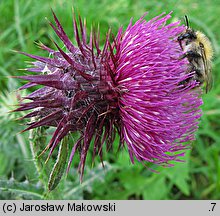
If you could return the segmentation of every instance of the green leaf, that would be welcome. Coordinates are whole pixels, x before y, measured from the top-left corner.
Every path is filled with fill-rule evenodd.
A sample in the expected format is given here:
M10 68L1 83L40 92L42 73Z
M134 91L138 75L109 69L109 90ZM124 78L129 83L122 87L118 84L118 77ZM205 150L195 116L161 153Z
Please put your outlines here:
M0 180L0 199L42 199L44 198L42 194L43 194L44 190L42 187L37 184L32 184L26 180L27 181L22 182L18 182L12 178L9 180Z
M190 194L190 190L188 182L190 180L189 171L189 163L190 159L189 157L190 155L188 151L184 159L186 161L181 163L178 162L172 167L167 168L163 170L163 173L170 179L171 183L172 183L178 187L181 191L184 194L188 196Z
M149 200L157 200L166 199L169 191L169 187L167 187L164 176L162 176L159 174L153 174L155 175L151 178L151 182L148 182L150 183L146 185L143 191L143 195L144 199Z
M106 183L106 175L112 173L116 168L112 166L112 165L105 161L103 161L103 164L101 163L94 167L93 169L86 167L86 168L83 181L80 185L77 180L74 185L73 181L69 182L68 180L66 183L66 189L63 191L65 199L83 199L83 193L84 191L88 191L89 193L94 191L99 192L101 191L103 187L102 185ZM103 166L104 163L104 168ZM96 187L97 185L97 189Z
M12 167L15 160L16 159L12 158L6 157L8 156L4 153L6 152L0 152L0 165L1 163L0 170L0 176L2 176L8 172L8 169L9 171L11 167Z
M59 183L62 177L64 172L67 159L68 155L68 137L65 137L62 141L61 145L60 146L58 155L56 163L55 163L50 175L49 179L48 186L49 191L51 191L55 189Z

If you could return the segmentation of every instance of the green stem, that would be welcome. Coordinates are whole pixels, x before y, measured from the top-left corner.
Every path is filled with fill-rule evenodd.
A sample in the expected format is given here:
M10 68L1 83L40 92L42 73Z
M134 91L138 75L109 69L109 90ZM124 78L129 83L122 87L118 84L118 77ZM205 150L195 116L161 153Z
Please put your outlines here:
M47 184L49 177L50 170L49 169L49 163L45 164L46 159L47 155L46 154L42 154L39 158L39 156L44 148L45 148L47 140L47 134L46 132L47 128L45 127L39 127L41 128L37 128L30 131L29 139L30 141L30 146L32 154L32 158L33 156L35 166L40 180L43 184L45 189L47 188Z

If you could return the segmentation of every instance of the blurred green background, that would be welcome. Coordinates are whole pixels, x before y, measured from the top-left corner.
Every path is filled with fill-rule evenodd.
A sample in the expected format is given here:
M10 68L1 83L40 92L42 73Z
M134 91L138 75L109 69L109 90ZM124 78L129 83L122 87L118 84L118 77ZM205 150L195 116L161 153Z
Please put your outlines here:
M220 77L218 71L220 67L220 25L219 21L220 7L220 0L202 0L157 1L135 0L81 0L77 1L57 0L50 1L46 0L0 0L0 134L0 199L173 199L220 199L220 193ZM203 97L204 103L202 107L203 111L199 129L196 135L197 139L185 156L185 163L177 163L173 168L156 168L159 174L151 172L141 164L132 165L126 150L119 153L113 152L105 155L106 166L104 170L97 159L92 169L90 157L88 158L83 183L79 185L79 178L74 165L77 165L77 155L74 160L69 175L64 177L58 187L53 192L48 192L42 176L36 168L28 140L29 132L19 133L25 126L15 119L21 116L21 114L9 113L17 102L18 98L26 92L19 93L15 91L22 84L20 80L7 77L13 75L25 74L25 71L17 70L26 67L26 61L31 59L11 51L18 50L33 54L46 56L46 53L38 49L34 42L41 41L54 49L50 36L59 42L45 17L52 21L53 20L50 8L54 10L70 38L73 39L72 20L72 6L87 20L88 31L91 25L100 25L101 33L101 44L103 45L106 33L110 26L115 34L120 25L127 26L131 17L136 20L146 11L150 11L145 19L149 19L163 12L173 11L173 20L183 19L184 15L188 15L192 27L202 31L209 37L213 45L215 54L213 65L214 86L212 91ZM49 168L51 170L56 158L51 158Z

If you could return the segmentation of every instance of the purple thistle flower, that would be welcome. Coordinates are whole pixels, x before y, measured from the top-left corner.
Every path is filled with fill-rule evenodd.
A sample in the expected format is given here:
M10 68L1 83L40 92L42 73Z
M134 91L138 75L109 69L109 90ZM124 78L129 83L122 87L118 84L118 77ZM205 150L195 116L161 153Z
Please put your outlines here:
M76 150L80 151L79 171L82 179L87 154L93 138L93 159L98 154L102 160L103 145L107 145L107 150L111 149L117 132L120 137L120 148L126 142L132 162L134 162L134 156L139 160L160 164L164 164L177 159L184 154L178 151L188 148L184 142L193 140L195 131L198 127L198 120L201 115L200 105L203 101L199 98L200 92L193 89L198 83L190 82L185 86L179 84L193 74L186 74L187 60L178 60L182 52L175 38L185 29L177 23L165 24L171 15L159 16L147 22L142 16L133 26L131 21L125 32L120 29L111 46L109 42L110 30L107 36L103 50L99 46L99 34L91 33L88 43L86 36L86 26L79 17L79 28L74 18L74 33L78 47L74 46L67 36L57 18L53 12L56 25L50 24L67 49L65 53L54 41L58 51L53 50L40 43L41 48L49 52L49 58L22 53L38 61L32 62L33 66L27 70L38 74L17 77L30 81L19 89L26 89L36 85L44 85L24 98L32 102L21 103L19 108L14 111L34 110L22 118L35 118L24 131L43 126L52 126L56 128L51 140L45 150L50 149L49 157L64 137L73 132L79 132L80 136L72 148L68 165L68 171Z
M188 145L184 145L184 142L190 141L194 139L194 134L198 127L198 120L202 114L199 108L203 101L199 98L200 90L191 90L198 85L195 81L190 83L186 86L179 87L181 83L193 74L186 74L188 61L184 60L178 60L182 53L176 40L177 36L184 30L185 26L179 26L179 22L173 23L166 25L166 21L171 18L170 14L161 18L162 14L147 22L141 17L133 26L131 21L124 33L120 32L117 37L117 66L115 80L119 89L123 93L119 99L120 115L122 123L122 134L127 144L130 155L131 161L134 162L134 156L140 161L146 161L158 164L164 164L174 160L179 161L178 157L184 154L178 152L189 147Z

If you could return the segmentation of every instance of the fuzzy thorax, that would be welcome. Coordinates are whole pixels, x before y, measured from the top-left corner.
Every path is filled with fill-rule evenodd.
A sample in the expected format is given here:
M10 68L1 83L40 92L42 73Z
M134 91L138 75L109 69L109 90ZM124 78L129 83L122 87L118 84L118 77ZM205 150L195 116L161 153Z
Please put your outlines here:
M210 41L202 32L198 31L196 31L197 41L198 43L202 43L204 47L205 52L207 60L210 61L212 59L213 55L213 49Z

